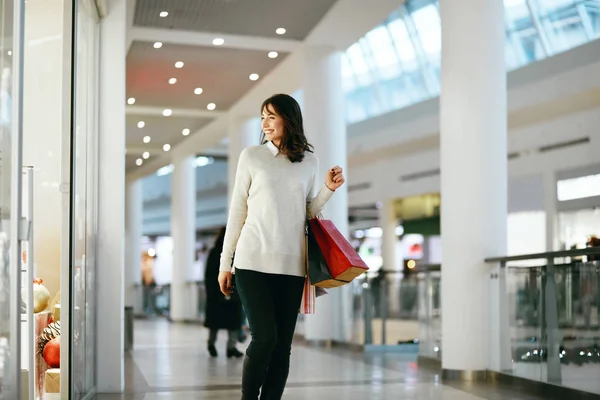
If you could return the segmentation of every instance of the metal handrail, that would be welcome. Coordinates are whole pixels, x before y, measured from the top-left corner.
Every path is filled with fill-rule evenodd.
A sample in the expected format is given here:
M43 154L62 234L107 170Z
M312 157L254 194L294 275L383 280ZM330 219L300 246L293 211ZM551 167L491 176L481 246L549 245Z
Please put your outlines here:
M596 255L600 256L600 247L590 247L590 248L571 250L556 251L512 256L496 257L487 258L483 261L487 263L494 263L499 262L504 263L514 261L532 260L541 259L548 259L583 256Z
M422 272L439 271L441 270L441 264L418 264L417 262L416 267L408 271L404 270L405 271L387 270L382 269L378 271L378 272L384 275L395 275L406 274L407 272L414 273Z

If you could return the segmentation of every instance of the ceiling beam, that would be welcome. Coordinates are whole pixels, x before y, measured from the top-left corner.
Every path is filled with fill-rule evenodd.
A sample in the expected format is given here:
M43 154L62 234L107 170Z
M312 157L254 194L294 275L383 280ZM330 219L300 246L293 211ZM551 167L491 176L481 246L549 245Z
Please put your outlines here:
M138 157L142 154L147 151L152 155L161 155L165 153L162 146L154 146L150 145L144 146L135 145L131 146L126 146L126 156L134 156Z
M215 118L226 113L223 111L212 111L201 109L172 109L172 114L170 117L176 118L177 117L204 118ZM163 116L163 112L164 108L151 106L142 106L128 105L126 108L126 115L151 116Z
M402 0L379 0L375 1L353 0L338 0L310 33L304 42L308 45L331 46L343 51L357 41L369 31L384 22L394 10L398 9L406 1Z
M133 41L158 42L181 45L198 46L213 46L212 41L217 37L225 39L223 47L241 49L267 51L271 51L292 52L301 47L303 42L296 40L250 36L216 33L161 29L155 28L148 28L132 26L129 30L128 37Z
M167 155L161 146L145 146L133 145L131 146L126 146L126 156L134 157L139 158L145 152L149 152L152 157ZM207 148L200 152L199 155L208 156L222 157L228 155L228 149L220 147L210 147L212 148Z
M133 28L135 15L136 5L136 0L126 0L127 3L127 45L126 53L127 55L133 42L133 39L131 33L131 28Z

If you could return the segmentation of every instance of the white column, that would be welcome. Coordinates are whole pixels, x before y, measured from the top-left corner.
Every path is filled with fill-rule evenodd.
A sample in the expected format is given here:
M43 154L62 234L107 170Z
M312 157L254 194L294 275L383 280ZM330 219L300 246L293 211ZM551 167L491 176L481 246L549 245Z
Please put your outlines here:
M125 251L125 305L133 307L136 312L140 312L142 291L141 284L141 243L142 229L143 209L142 180L138 179L127 183L126 194L125 236L126 234Z
M382 270L387 271L402 271L403 265L398 258L397 245L398 239L396 233L396 228L398 224L398 220L393 199L385 199L380 203L379 214L379 222L382 229L381 247L382 263ZM400 289L401 281L399 276L395 274L386 274L381 284L385 286L385 299L387 308L389 313L396 313L400 311ZM380 295L384 294L383 287L380 290Z
M238 160L241 152L244 148L260 144L261 130L261 126L260 117L233 117L229 120L228 127L228 135L229 139L228 152L228 204L230 203Z
M126 75L125 71L126 53L126 1L110 0L107 8L110 13L101 21L100 46L100 85L99 130L99 163L97 265L97 322L96 327L97 349L97 388L99 393L119 393L124 391L124 246L125 232L124 228L125 206L125 99ZM105 334L107 325L111 328L112 335Z
M175 156L173 161L174 169L172 174L171 191L171 236L173 240L173 257L172 276L170 292L170 316L173 321L181 321L190 317L190 305L188 293L190 289L188 281L192 271L195 258L196 199L195 156L189 156L179 157Z
M304 108L304 127L309 140L315 147L315 154L320 158L320 168L317 180L319 185L323 184L326 171L337 164L343 168L347 179L347 143L346 124L344 113L341 73L341 53L332 48L306 48L306 66L303 98ZM310 315L306 317L305 335L307 340L326 340L349 341L351 336L351 307L352 303L351 286L347 285L341 288L329 290L329 294L317 300L315 315ZM348 236L349 232L348 221L348 197L347 184L339 188L325 207L324 216L334 222L339 231Z
M483 263L486 257L506 255L507 182L506 73L504 50L505 37L503 0L441 0L440 5L442 28L442 59L440 113L441 145L441 217L443 257L442 282L442 368L448 370L485 371L498 355L488 353L490 348L499 349L498 337L488 339L488 320L492 321L495 336L500 330L499 326L505 324L498 301L500 279L491 279L491 273L500 273L497 268Z
M387 199L381 202L381 207L379 210L379 220L382 231L382 266L385 271L400 271L403 267L398 263L396 247L398 239L395 231L398 224L398 219L397 217L393 199Z
M543 178L543 184L544 202L546 225L546 250L547 252L559 250L558 248L557 221L558 216L557 197L557 185L555 171L544 171Z

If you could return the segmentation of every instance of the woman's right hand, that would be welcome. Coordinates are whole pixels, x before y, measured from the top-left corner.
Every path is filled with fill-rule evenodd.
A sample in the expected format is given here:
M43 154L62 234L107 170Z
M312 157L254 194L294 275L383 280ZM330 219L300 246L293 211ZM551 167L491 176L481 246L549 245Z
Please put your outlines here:
M232 284L231 286L232 278L232 273L230 272L219 272L218 278L218 282L220 287L221 292L226 296L230 296L233 291Z

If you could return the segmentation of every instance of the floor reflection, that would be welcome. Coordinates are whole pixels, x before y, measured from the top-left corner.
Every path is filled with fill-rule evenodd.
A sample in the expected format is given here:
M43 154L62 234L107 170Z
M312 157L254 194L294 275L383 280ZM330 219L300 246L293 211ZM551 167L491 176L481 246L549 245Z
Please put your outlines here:
M288 385L284 394L285 400L382 400L393 399L470 400L483 399L524 400L532 397L484 385L446 385L441 383L437 372L419 368L413 354L367 354L339 349L325 349L296 344L293 350L292 362ZM135 330L134 351L126 356L126 392L121 395L102 394L97 396L97 400L137 400L170 399L185 400L240 399L242 360L225 359L226 333L221 334L217 343L221 357L211 360L206 349L207 331L199 325L187 324L172 324L162 319L136 321ZM241 344L239 349L244 350L246 344Z

